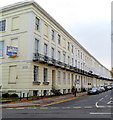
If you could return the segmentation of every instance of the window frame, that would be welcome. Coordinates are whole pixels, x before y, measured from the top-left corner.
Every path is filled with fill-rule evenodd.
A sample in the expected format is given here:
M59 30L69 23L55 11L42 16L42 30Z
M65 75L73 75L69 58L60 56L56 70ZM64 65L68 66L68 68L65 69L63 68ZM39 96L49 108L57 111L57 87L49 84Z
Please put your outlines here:
M59 33L58 35L58 43L60 46L61 42L61 37Z
M0 54L1 52L0 58L4 57L4 40L2 41L0 41L2 44L2 48L0 48L0 52L1 50Z
M43 71L43 81L46 82L47 82L48 73L48 69L46 68L44 68Z
M39 80L39 66L34 66L34 82L38 82Z
M39 30L40 24L40 20L37 16L35 19L36 20L35 23L36 30Z
M0 23L0 32L5 32L6 30L6 20L1 20Z

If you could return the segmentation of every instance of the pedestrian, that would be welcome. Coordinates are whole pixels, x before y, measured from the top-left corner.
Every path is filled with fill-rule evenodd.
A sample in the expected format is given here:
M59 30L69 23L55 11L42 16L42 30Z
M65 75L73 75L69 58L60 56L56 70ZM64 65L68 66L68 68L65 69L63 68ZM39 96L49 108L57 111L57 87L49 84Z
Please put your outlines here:
M74 95L76 98L77 89L78 88L75 88Z
M75 87L73 85L72 90L73 96L75 93Z

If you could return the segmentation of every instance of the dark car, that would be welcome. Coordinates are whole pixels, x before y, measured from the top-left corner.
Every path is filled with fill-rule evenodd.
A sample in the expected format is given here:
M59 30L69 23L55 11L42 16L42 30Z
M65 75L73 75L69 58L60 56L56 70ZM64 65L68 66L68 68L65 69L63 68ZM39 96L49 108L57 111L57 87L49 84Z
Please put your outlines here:
M91 88L89 89L88 90L88 95L95 94L99 94L99 92L98 88Z

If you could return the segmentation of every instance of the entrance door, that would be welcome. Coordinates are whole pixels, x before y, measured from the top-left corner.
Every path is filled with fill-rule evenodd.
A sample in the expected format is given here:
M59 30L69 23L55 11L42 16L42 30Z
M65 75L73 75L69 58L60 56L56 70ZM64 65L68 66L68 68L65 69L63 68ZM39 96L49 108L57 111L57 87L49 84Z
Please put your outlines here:
M52 70L52 87L55 88L55 70Z

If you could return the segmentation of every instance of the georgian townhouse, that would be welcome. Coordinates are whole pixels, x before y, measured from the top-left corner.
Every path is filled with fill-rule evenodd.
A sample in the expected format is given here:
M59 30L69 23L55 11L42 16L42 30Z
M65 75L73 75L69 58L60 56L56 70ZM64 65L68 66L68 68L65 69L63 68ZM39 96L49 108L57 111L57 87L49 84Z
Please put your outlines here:
M0 74L1 86L2 90L8 92L12 91L19 92L21 91L23 96L26 96L27 94L36 96L39 95L43 96L44 95L48 95L52 94L52 89L57 90L63 94L70 93L73 86L75 86L78 91L86 90L92 87L98 87L102 85L107 85L112 83L111 78L110 71L105 67L95 58L75 39L57 22L42 8L34 1L30 1L28 2L21 2L1 8L0 11Z

